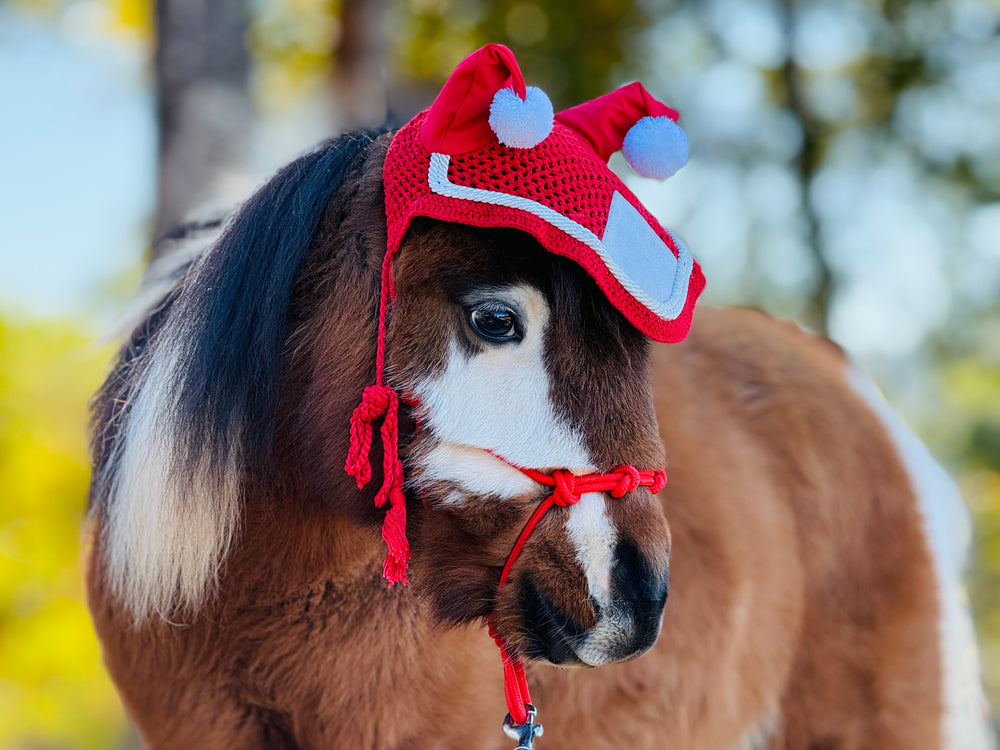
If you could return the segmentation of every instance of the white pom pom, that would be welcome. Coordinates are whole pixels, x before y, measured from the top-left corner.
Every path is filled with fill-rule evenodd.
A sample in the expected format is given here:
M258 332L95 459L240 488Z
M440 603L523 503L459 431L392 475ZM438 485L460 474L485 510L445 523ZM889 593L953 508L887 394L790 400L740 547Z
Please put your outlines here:
M640 175L660 179L665 179L671 176L686 163L688 156L688 140L686 132L675 122L666 116L646 116L637 121L626 134L623 145L623 153L630 166Z
M504 88L497 91L490 106L489 124L501 143L511 148L532 148L542 142L549 134L553 128L554 115L551 102L545 93L536 87L528 86L526 90L526 97L523 101L511 88Z

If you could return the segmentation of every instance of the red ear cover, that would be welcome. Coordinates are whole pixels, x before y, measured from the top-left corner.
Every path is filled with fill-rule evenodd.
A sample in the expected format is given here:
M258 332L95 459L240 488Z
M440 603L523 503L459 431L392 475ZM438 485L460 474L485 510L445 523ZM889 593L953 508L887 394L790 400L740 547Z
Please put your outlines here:
M643 117L666 117L675 123L678 118L678 113L652 97L640 82L634 82L595 99L555 114L556 121L571 128L587 141L603 161L607 162L613 153L621 149L627 132Z
M546 96L526 85L509 49L500 45L488 45L462 61L430 109L417 115L393 136L383 168L387 225L387 259L399 249L412 219L419 216L478 227L505 227L526 231L547 251L578 263L596 282L607 298L639 330L657 341L680 341L687 335L695 303L705 283L701 270L681 241L664 229L606 163L611 154L619 149L638 174L659 178L668 177L687 160L687 139L675 111L653 98L638 82L553 116ZM392 299L391 274L385 281Z
M505 45L489 44L471 54L461 62L449 78L429 110L421 130L421 140L427 151L455 155L475 150L494 141L496 137L489 124L490 108L497 91L504 88L513 88L514 93L523 101L526 97L526 89L522 75L513 53Z

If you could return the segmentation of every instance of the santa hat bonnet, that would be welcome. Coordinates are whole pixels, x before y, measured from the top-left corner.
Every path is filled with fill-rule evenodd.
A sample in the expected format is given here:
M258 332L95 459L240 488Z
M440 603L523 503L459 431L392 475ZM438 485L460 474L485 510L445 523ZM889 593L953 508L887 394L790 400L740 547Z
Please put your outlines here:
M405 581L407 551L401 465L396 455L396 395L383 381L386 314L393 291L391 265L413 218L421 216L474 226L516 228L531 234L545 250L575 261L594 279L607 298L638 329L657 341L676 342L687 336L696 299L704 287L704 276L682 242L660 225L606 164L612 153L621 149L629 165L641 175L663 179L673 174L687 159L687 136L677 124L678 114L652 97L638 82L554 115L549 98L537 88L527 87L511 50L493 43L469 55L455 70L430 108L417 115L393 136L383 168L388 235L388 245L382 272L376 384L369 387L352 420L352 446L346 467L361 487L370 476L367 458L372 421L385 414L382 429L385 481L375 503L391 502L382 532L390 551L384 571L389 582Z
M390 255L398 248L413 217L422 216L477 226L518 228L534 236L546 250L574 260L591 275L608 298L636 327L657 341L679 341L687 335L695 302L705 283L701 271L677 237L664 230L606 164L612 153L621 149L631 167L646 177L667 178L687 161L687 136L676 123L677 113L652 97L640 83L633 83L594 100L553 115L551 103L540 89L527 87L511 50L493 43L474 52L457 67L430 108L414 117L393 139L386 158L384 172Z

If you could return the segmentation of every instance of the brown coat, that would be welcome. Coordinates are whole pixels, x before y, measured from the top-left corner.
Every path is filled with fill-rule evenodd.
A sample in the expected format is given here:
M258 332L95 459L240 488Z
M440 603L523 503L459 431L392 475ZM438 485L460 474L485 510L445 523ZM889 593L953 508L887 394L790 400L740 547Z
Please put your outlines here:
M551 310L546 364L552 397L600 467L624 461L650 468L665 452L669 483L654 501L644 489L606 508L619 536L631 539L654 579L670 560L670 594L659 639L642 657L594 668L529 664L528 678L546 730L540 748L589 748L918 750L942 747L938 587L911 484L884 426L848 385L848 363L836 346L753 311L701 308L686 342L647 348L578 271L531 248L515 233L491 233L430 223L417 227L396 271L400 288L390 331L390 378L400 388L442 372L450 340L470 357L483 350L450 302L477 273L493 284L522 283L537 288ZM374 304L385 223L379 223L379 142L338 189L295 280L281 362L270 463L246 463L233 542L222 552L219 581L185 606L136 620L108 571L109 519L118 511L96 479L88 585L91 607L111 675L144 739L152 748L505 748L511 744L498 730L504 709L500 660L481 618L496 607L515 649L532 652L516 593L494 602L497 571L536 497L457 506L438 501L446 489L428 481L408 496L414 554L410 586L387 588L380 576L383 551L371 486L359 492L342 470L348 417L372 371ZM573 509L558 509L528 544L519 585L534 575L555 605L586 630L598 619L563 529ZM114 403L131 403L145 343L167 321L149 325L96 401L98 466L128 434L113 425L134 417ZM408 470L420 484L430 438L408 420L402 440ZM196 474L183 503L205 503Z

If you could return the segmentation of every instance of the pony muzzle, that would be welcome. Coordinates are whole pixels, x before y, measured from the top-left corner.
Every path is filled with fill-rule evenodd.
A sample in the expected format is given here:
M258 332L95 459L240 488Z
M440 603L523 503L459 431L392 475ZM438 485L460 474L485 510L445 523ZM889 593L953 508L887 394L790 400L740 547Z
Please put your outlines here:
M559 597L546 591L546 586L530 574L521 577L517 589L520 630L516 639L518 650L525 657L565 666L596 666L636 658L650 649L659 637L668 590L668 569L656 570L631 541L621 540L615 546L610 574L610 589L602 596L587 595L584 608L576 607L572 614L556 601L567 597L565 592Z

